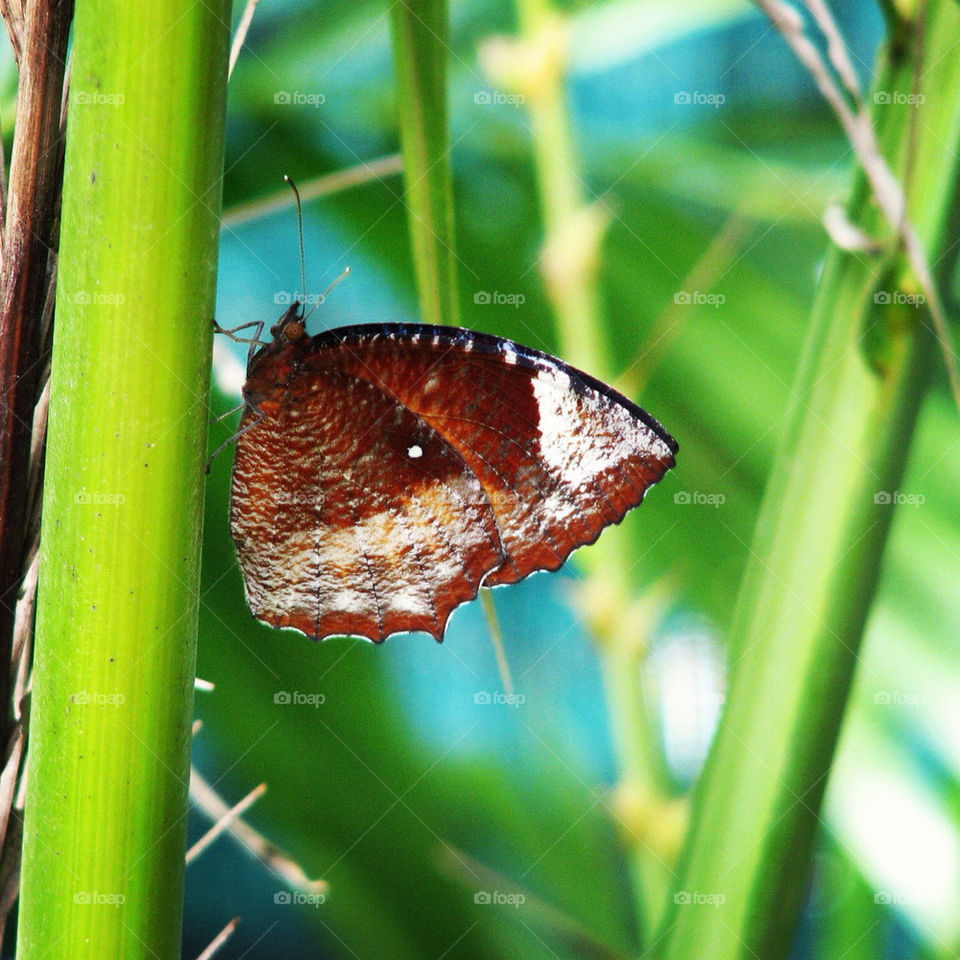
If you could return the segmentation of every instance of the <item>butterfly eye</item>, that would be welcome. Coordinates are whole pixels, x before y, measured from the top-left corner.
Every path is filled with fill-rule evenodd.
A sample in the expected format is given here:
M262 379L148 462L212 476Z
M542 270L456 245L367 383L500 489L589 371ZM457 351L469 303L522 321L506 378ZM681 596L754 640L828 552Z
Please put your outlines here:
M299 319L295 319L286 324L281 332L284 338L291 342L297 342L305 337L305 325L303 321Z

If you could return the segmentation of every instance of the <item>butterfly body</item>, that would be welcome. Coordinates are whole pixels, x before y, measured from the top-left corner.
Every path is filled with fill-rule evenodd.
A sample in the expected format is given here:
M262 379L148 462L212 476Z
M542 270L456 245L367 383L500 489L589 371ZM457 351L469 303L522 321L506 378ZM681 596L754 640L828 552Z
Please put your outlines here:
M618 521L673 464L677 444L655 419L602 383L545 354L497 337L458 328L400 324L374 324L338 328L308 338L299 311L292 306L273 329L274 340L251 354L244 391L246 408L237 439L231 494L231 528L252 613L273 626L295 628L315 638L349 633L379 642L392 633L421 630L441 639L450 613L484 586L512 583L534 571L557 569L575 547L594 541L604 526Z

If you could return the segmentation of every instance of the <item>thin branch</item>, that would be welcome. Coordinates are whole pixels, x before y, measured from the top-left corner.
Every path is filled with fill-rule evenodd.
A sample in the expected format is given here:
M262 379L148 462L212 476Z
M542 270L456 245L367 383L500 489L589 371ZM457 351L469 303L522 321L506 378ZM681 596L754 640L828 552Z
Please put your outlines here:
M24 26L24 12L21 0L0 0L0 14L4 21L13 50L15 60L18 66L21 62L22 52L22 38Z
M873 255L879 255L883 250L883 244L875 238L870 236L848 218L846 210L841 204L832 201L825 209L822 219L823 225L832 242L839 248L845 251L867 253Z
M666 353L688 321L694 306L693 298L675 297L652 325L635 356L614 383L616 388L631 398L640 395ZM697 293L711 290L730 268L735 256L739 254L753 229L753 221L735 210L713 237L707 247L683 279L676 293Z
M13 731L12 738L7 750L6 762L0 777L0 835L5 836L7 830L19 779L25 738L23 730L18 726Z
M226 924L226 925L197 958L197 960L210 960L232 935L240 921L240 917L235 917Z
M13 715L18 724L23 721L23 701L30 686L32 655L34 612L39 569L39 551L35 548L22 586L22 593L17 605L12 665L14 674Z
M68 54L66 67L64 73L64 77L61 98L61 111L60 128L61 138L65 135L66 120L69 97L70 84L72 68L72 49Z
M49 287L49 254L55 246L58 199L61 185L63 146L60 132L61 100L68 34L73 11L71 0L34 0L27 10L22 32L23 45L3 249L3 270L0 282L0 647L6 655L0 659L6 663L11 652L16 601L23 573L32 425L39 389L42 342L41 322ZM0 700L2 740L8 740L10 679L7 670L0 671ZM6 7L14 22L22 13L19 3Z
M46 297L39 326L39 339L38 362L41 368L38 379L39 393L33 413L27 484L27 524L25 530L26 553L37 550L39 546L43 482L43 475L50 395L50 357L52 341L56 291L57 262L55 253L51 252L50 256Z
M238 25L230 51L228 71L228 81L231 76L244 43L259 0L248 0Z
M829 59L858 108L862 107L862 99L859 87L859 80L848 53L847 47L832 15L824 0L804 0L805 4L822 32L827 41L827 50Z
M22 807L18 807L11 817L7 829L0 866L0 940L3 939L10 913L19 896L20 882L23 822Z
M933 279L921 241L907 218L905 197L899 183L882 156L870 118L865 109L854 115L848 106L816 48L803 32L803 21L795 9L780 0L754 0L784 37L803 65L807 67L824 96L837 115L870 185L878 207L901 239L908 262L926 299L944 359L955 405L960 412L960 381L939 293Z
M303 204L322 196L327 196L347 189L402 172L403 164L400 154L391 154L372 161L323 175L298 186ZM225 213L221 221L223 226L231 228L293 206L294 200L288 188L284 188L266 197L235 207Z
M292 888L310 894L324 893L328 887L326 881L309 879L301 867L285 853L242 820L236 819L228 823L227 830L236 839L257 859L266 867L277 875ZM231 809L203 778L195 768L191 768L190 787L190 798L200 811L213 821L221 820Z
M241 800L220 817L214 824L186 853L185 859L187 866L198 858L226 829L255 803L266 791L267 787L266 783L261 783L251 791Z

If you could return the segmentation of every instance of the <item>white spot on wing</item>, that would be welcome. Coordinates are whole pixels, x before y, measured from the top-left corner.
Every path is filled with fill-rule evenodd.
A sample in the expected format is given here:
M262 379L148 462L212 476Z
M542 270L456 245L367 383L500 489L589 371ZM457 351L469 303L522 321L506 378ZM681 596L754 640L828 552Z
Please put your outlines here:
M408 447L407 454L412 459L420 459L423 455L423 448L417 444L412 444Z

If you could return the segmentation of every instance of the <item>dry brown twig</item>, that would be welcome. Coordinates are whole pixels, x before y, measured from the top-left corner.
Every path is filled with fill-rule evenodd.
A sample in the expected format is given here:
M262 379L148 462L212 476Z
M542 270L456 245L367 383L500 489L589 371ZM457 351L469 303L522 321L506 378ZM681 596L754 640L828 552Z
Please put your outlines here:
M248 0L238 25L231 47L228 69L228 81L231 76L250 27L259 0Z
M24 26L24 10L21 0L0 0L0 12L7 30L16 63L20 65L22 54L22 37Z
M845 87L859 109L863 106L857 75L850 58L846 45L824 0L803 0L827 41L827 50L829 59Z
M224 829L243 845L252 855L293 889L309 894L325 893L329 885L323 880L311 880L299 865L287 854L238 817L231 817L232 808L220 797L195 768L191 768L190 789L190 798L197 808L216 823L225 821Z
M232 935L240 921L240 917L233 917L200 955L198 955L197 960L209 960L213 957Z
M905 197L900 185L882 155L868 111L862 103L856 113L851 110L818 50L805 34L803 19L794 7L780 0L754 0L784 37L802 64L806 67L837 116L871 187L877 205L901 241L910 267L925 297L942 352L955 405L960 412L960 382L941 300L922 244L907 216ZM840 33L826 4L812 0L804 0L826 35L834 57L848 66L850 61Z
M266 791L267 787L266 783L261 783L251 791L240 801L228 810L225 814L215 821L212 827L195 843L187 851L185 859L187 865L200 856L223 832L261 797Z
M22 820L19 812L26 772L26 712L32 644L33 615L38 569L39 504L47 405L48 349L52 317L63 149L63 91L68 32L72 16L72 0L34 0L25 11L21 0L0 0L0 7L20 72L9 182L0 163L0 207L3 217L0 293L0 651L0 745L4 749L0 786L0 936L18 892Z

